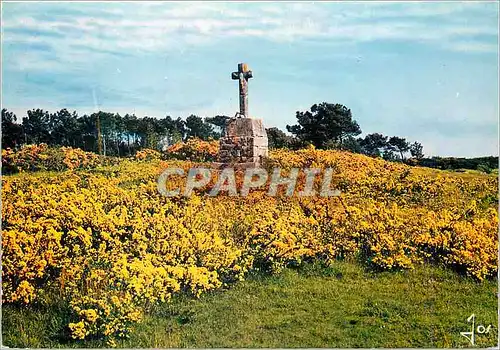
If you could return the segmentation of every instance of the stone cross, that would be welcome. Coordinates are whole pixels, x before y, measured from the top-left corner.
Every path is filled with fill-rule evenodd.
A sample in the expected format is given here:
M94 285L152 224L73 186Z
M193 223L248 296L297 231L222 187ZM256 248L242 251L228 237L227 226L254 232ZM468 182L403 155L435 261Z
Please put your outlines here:
M238 63L238 71L232 73L232 80L239 80L239 93L240 117L249 118L248 109L248 79L253 77L252 71L248 69L247 64L243 63Z

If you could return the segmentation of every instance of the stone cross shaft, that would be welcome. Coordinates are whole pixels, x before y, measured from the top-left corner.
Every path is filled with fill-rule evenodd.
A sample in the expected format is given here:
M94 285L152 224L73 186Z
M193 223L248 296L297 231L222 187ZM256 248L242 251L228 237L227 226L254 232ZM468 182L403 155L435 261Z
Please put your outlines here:
M240 117L249 118L248 107L248 79L253 77L252 71L248 69L247 64L243 63L238 63L238 71L232 73L232 80L239 80L239 97L240 113Z

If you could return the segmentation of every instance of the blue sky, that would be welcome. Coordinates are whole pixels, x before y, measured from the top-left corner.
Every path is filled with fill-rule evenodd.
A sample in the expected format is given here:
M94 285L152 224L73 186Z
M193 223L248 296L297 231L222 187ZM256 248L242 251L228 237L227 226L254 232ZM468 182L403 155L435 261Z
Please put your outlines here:
M286 124L294 124L296 110L306 111L312 104L323 102L341 103L349 107L365 134L375 132L406 137L410 141L420 140L427 155L456 156L498 155L498 3L420 2L251 3L208 2L174 3L98 3L40 2L10 3L2 2L2 106L22 117L30 108L42 108L51 111L66 108L85 114L98 110L161 117L168 115L185 118L191 113L203 116L222 114L233 116L238 110L238 87L230 77L239 62L247 62L255 74L249 85L250 116L263 118L266 127L276 126L285 130Z

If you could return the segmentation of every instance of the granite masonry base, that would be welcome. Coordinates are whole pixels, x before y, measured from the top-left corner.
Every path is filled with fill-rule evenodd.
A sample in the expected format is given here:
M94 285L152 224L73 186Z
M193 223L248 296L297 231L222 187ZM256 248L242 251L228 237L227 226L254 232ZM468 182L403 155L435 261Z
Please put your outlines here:
M232 168L236 170L243 170L253 168L259 168L261 167L260 162L255 162L235 163L226 163L214 162L210 164L212 168L217 169Z
M261 119L247 118L234 118L227 124L224 135L220 140L220 144L218 158L219 164L226 164L234 167L241 163L241 167L251 167L250 164L261 164L261 158L268 156L268 141L267 134Z

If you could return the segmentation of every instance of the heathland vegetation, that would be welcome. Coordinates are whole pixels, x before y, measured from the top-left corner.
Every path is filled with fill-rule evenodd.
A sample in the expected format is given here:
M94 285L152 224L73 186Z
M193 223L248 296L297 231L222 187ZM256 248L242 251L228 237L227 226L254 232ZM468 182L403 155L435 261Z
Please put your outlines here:
M203 118L192 114L185 119L168 116L163 118L147 117L138 117L133 114L121 115L117 113L99 112L80 116L76 111L60 110L53 113L40 109L29 110L24 117L20 118L6 109L2 109L2 148L18 149L23 145L44 143L50 146L60 146L78 148L84 151L119 157L130 156L143 149L165 150L170 145L195 137L206 141L220 138L229 117L222 115ZM442 169L471 169L489 173L498 167L498 157L461 158L447 157L424 157L424 146L416 141L411 143L402 137L373 133L360 137L361 127L353 117L350 109L343 105L323 102L312 106L308 111L296 111L297 125L287 125L288 134L276 127L267 128L270 149L281 148L295 150L312 145L319 149L330 149L345 150L391 161Z
M288 338L291 346L467 346L459 332L468 329L467 316L479 311L485 322L496 324L495 313L485 311L496 308L495 277L497 273L498 177L478 172L457 173L413 166L341 150L322 150L311 145L301 150L273 149L263 167L283 169L283 176L292 168L333 168L332 186L342 192L337 198L285 196L282 188L274 198L267 195L267 187L251 190L247 197L232 197L223 192L217 198L205 195L213 182L189 196L164 197L157 192L157 176L166 168L209 167L217 152L217 142L192 139L172 145L163 152L143 148L130 157L107 157L69 147L55 148L42 144L2 151L2 167L15 174L2 176L3 313L6 346L92 346L98 344L137 346L279 346L272 342L273 334L296 334ZM276 297L261 301L263 310L244 315L246 305L258 305L260 301L247 298L269 298L268 286ZM319 266L320 276L293 277L294 271L306 271L310 265ZM328 309L319 323L302 323L318 308ZM481 345L495 346L496 330L477 338ZM217 327L224 309L228 318L244 322ZM170 186L183 187L182 178L170 177ZM195 333L210 334L216 329L220 332L218 337L197 337ZM327 287L352 292L332 295ZM240 189L243 173L236 171L236 183ZM450 303L458 307L451 314L446 306ZM297 190L304 186L304 178L299 176ZM316 298L299 294L308 289ZM388 293L397 284L402 290ZM304 311L290 311L294 304ZM232 331L250 329L238 335ZM423 303L422 309L409 305ZM309 300L309 307L298 300ZM351 297L359 294L364 301Z

